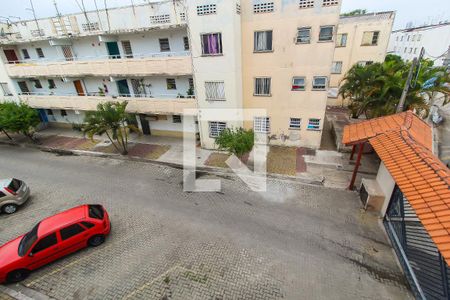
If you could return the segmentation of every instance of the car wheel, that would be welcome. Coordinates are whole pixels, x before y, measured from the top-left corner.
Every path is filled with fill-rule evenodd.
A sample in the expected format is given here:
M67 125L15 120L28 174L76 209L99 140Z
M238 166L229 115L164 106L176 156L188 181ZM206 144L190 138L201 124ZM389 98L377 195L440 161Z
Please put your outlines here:
M28 277L29 273L29 271L25 269L19 269L17 270L11 271L11 272L7 274L7 282L10 283L14 283L19 282L23 280Z
M7 214L11 214L16 212L17 211L17 207L19 207L15 204L7 204L2 207L2 212L6 213Z
M104 235L94 235L96 236L92 236L88 241L88 244L93 247L96 247L102 244L105 240L105 239Z

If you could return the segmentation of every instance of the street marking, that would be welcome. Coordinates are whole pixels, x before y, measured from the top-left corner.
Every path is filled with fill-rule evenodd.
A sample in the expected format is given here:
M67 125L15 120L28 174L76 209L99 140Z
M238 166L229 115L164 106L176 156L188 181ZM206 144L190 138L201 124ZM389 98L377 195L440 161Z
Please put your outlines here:
M183 270L187 271L189 270L185 268L180 265L176 265L174 266L163 273L156 277L152 280L151 281L146 283L137 289L136 289L129 294L124 297L123 299L128 299L135 295L137 292L145 290L146 288L151 286L154 282L165 276L176 269L179 268Z

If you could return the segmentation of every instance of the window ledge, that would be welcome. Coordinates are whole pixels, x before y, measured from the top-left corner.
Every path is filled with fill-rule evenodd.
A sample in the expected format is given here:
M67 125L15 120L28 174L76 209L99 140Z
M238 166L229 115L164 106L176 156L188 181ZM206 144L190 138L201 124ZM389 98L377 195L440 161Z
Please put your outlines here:
M328 89L324 88L322 89L314 88L313 87L312 91L325 91Z
M336 46L336 48L345 48L347 46L345 45L343 46Z
M254 50L253 53L273 53L274 52L273 48L272 50L262 50L260 51Z
M310 40L309 42L295 42L296 45L309 44L311 44Z
M223 56L223 53L219 54L202 54L201 57L212 57Z
M206 98L205 101L212 102L223 102L227 100L225 99L210 99Z
M270 97L273 95L269 94L265 95L267 94L253 94L253 96L258 97Z
M301 128L289 128L289 130L297 131L301 131Z
M361 47L367 47L374 46L378 46L378 44L361 44Z
M342 74L342 72L331 72L331 74Z
M334 39L330 40L321 40L323 41L319 40L316 42L320 43L327 43L334 42Z
M306 91L306 89L304 88L302 89L291 89L291 91Z
M308 131L313 131L318 132L323 130L320 129L315 129L307 128Z

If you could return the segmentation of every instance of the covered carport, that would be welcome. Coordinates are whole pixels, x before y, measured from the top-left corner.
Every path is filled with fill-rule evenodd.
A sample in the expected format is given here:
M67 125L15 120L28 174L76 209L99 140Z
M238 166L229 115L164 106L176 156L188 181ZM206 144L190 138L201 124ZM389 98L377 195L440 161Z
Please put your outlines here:
M346 126L344 130L343 143L347 145L359 145L361 150L363 143L369 143L381 159L381 164L376 178L372 183L372 189L366 189L365 202L379 202L379 205L373 205L382 219L384 227L413 292L418 299L450 299L450 187L450 171L432 152L432 139L431 128L411 111L370 120ZM355 176L360 162L356 162L354 174ZM357 157L362 156L362 150ZM377 195L370 195L371 192ZM354 182L349 185L353 186Z

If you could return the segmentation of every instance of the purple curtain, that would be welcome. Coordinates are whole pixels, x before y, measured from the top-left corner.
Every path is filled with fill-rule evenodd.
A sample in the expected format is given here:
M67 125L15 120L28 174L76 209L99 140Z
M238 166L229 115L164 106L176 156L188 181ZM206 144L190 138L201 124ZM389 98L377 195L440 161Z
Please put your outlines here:
M210 34L209 36L208 34L207 46L207 50L208 54L217 54L219 53L218 44L218 35L216 34Z

